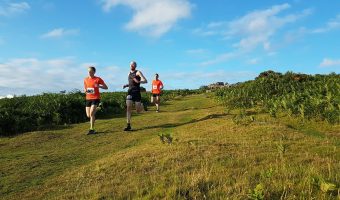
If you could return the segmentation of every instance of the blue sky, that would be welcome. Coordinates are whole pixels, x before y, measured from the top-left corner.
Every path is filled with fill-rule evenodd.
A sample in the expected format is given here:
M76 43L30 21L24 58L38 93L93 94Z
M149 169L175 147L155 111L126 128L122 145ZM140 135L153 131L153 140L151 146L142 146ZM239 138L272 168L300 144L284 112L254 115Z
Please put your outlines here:
M269 69L282 72L291 71L311 74L320 73L340 72L340 0L330 0L325 3L319 0L264 1L240 1L222 0L216 1L196 0L40 0L0 0L0 96L6 93L33 93L45 91L71 90L75 88L82 88L83 79L86 75L88 65L96 65L98 75L108 83L110 91L121 90L121 86L126 83L130 60L136 60L139 68L150 81L157 72L167 89L182 88L194 88L214 82L220 81L232 83L255 78L258 73Z

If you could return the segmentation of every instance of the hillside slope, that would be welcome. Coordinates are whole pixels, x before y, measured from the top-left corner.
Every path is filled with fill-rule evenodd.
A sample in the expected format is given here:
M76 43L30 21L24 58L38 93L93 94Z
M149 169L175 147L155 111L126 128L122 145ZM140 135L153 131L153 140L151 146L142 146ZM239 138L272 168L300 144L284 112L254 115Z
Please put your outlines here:
M339 199L340 167L340 125L331 126L323 122L302 122L296 119L286 118L274 119L265 114L248 112L248 116L241 120L247 123L236 123L237 116L232 113L226 113L224 108L206 95L194 95L171 101L161 108L162 112L156 113L152 110L140 115L133 116L132 124L135 131L127 133L122 131L125 125L125 117L117 116L111 119L99 119L96 128L99 134L87 136L88 123L62 127L58 130L28 133L10 138L0 138L0 198L5 199L245 199L249 198L281 199ZM173 138L172 144L162 143L158 134L170 134Z

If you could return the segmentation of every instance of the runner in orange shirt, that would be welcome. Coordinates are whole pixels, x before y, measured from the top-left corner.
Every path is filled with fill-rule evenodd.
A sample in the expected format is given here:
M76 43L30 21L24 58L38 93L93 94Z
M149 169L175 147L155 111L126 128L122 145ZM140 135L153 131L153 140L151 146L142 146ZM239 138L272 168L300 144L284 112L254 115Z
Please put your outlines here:
M86 94L86 114L89 119L90 117L90 129L88 133L89 134L95 134L94 124L95 122L95 115L98 108L99 110L100 100L100 95L99 88L104 89L108 89L107 85L105 83L101 78L94 75L96 71L95 67L91 66L88 69L88 75L89 76L84 79L84 90Z
M154 103L155 103L156 107L156 112L159 112L160 96L162 91L161 91L163 88L163 84L161 80L159 80L159 76L156 72L155 76L155 80L152 81L152 93L151 102Z

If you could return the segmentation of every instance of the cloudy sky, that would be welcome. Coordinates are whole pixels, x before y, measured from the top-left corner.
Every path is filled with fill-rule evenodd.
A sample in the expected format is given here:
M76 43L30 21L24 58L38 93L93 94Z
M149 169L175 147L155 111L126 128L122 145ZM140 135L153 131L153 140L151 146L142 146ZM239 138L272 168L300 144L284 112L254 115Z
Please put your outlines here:
M197 0L45 0L0 0L0 96L7 95L3 93L33 93L47 91L71 90L75 88L81 89L88 65L96 65L97 75L102 77L108 84L111 91L121 90L121 86L126 83L130 60L136 60L140 69L151 80L154 73L158 72L167 89L182 88L194 88L214 82L220 81L232 83L252 79L259 73L269 69L281 72L292 71L312 74L321 73L340 72L340 1L301 0L281 1L221 0L215 1Z

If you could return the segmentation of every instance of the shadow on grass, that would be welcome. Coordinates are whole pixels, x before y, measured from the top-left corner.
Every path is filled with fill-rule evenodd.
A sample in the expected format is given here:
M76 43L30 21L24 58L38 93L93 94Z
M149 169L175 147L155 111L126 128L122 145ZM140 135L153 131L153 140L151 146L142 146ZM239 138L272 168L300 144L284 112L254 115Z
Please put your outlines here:
M105 130L103 131L95 131L97 132L93 135L103 134L107 134L117 132L119 131L109 130Z
M217 106L216 104L216 106L204 107L194 107L181 109L169 110L170 111L165 110L161 110L161 112L180 112L192 110L204 110L211 109L219 106Z
M125 111L124 111L121 113L108 114L104 113L106 114L102 113L97 113L96 115L96 119L104 119L104 120L116 118L122 118L126 117Z
M65 130L73 128L74 126L75 125L83 123L88 123L90 119L86 119L86 120L76 123L61 125L46 125L38 127L34 127L32 130L22 131L22 132L5 134L0 135L0 138L11 138L19 136L28 133L33 132L37 132L56 131ZM119 113L109 114L103 113L99 113L96 115L97 119L100 119L107 120L115 118L125 118L127 114L123 113Z
M231 114L212 114L210 115L209 115L199 119L194 119L187 122L181 123L170 123L164 124L153 126L148 126L143 128L137 129L135 130L137 131L141 130L145 130L159 128L173 128L181 126L190 124L199 122L204 121L211 119L222 118L229 115L233 115Z
M64 130L72 128L72 125L75 125L79 123L74 123L74 124L56 125L46 125L39 127L35 127L34 129L21 132L7 134L1 135L0 134L0 138L12 138L25 134L33 132L40 132L53 131ZM82 123L81 121L80 123Z
M310 128L302 126L294 125L290 124L286 124L287 128L291 128L290 129L299 131L303 133L308 136L319 138L323 139L326 138L326 135L323 133L319 131L312 128Z

